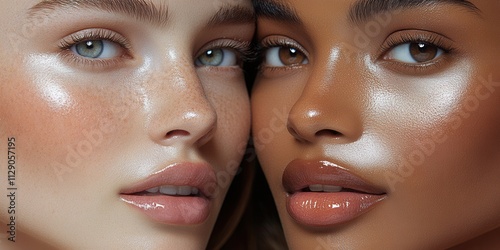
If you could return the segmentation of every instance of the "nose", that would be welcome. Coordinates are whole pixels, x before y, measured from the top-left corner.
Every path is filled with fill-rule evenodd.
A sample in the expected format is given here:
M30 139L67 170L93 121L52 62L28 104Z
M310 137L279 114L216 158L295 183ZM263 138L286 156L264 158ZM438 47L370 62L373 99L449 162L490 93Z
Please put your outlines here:
M361 111L363 99L356 84L357 80L355 74L352 70L352 65L342 65L338 64L333 67L331 63L318 63L313 69L301 94L290 110L288 118L287 127L288 131L297 141L305 143L315 143L321 140L340 144L352 142L358 140L361 136L363 131L361 115ZM318 64L324 65L319 67Z
M216 129L217 121L217 113L204 91L202 83L198 77L195 69L193 65L189 63L189 57L185 60L179 61L169 64L166 69L156 73L149 85L153 86L150 101L148 129L151 139L160 145L171 146L177 144L183 144L187 146L200 146L211 140Z

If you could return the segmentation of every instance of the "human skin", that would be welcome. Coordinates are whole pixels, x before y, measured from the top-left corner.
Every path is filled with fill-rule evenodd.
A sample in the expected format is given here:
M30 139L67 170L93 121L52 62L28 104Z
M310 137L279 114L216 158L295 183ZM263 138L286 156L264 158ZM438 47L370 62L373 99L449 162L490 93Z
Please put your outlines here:
M254 2L258 18L258 39L262 45L264 58L252 92L253 135L259 159L274 197L290 249L433 249L481 247L494 250L500 246L500 128L500 67L498 63L500 36L500 1L470 0L475 6L458 1L416 1L424 4L388 10L366 18L349 18L350 9L358 0L320 1L279 0ZM358 177L374 190L367 191L368 199L378 197L373 204L362 203L359 190L312 194L307 185L316 184L342 186L327 178L338 178L345 172ZM284 186L289 174L299 179L326 169L333 169L328 165L337 165L336 171L324 180L306 184L302 190L287 190ZM299 193L313 198L290 204ZM335 209L334 205L349 207L354 215ZM351 203L336 199L347 195L358 199ZM308 169L308 162L328 162ZM302 208L306 215L296 213ZM382 4L389 1L375 1Z
M0 46L0 151L2 193L0 215L2 227L0 249L204 249L207 243L227 190L242 158L250 131L250 104L240 63L254 32L254 17L251 1L182 1L45 1L45 7L38 1L26 0L13 2L5 1L0 4L1 33L4 41ZM199 193L184 198L170 196L166 202L175 207L175 199L184 199L193 215L185 215L177 211L173 218L161 219L147 216L144 210L132 205L127 196L145 196L133 188L163 169L169 174L160 178L158 185L190 186L183 178L198 182ZM7 138L15 138L16 174L15 243L8 241L6 233L12 214L8 214L7 181ZM104 41L103 53L95 60L81 50L88 41ZM149 12L134 18L133 2L142 6L154 6L155 12ZM197 178L195 167L202 168L210 174ZM224 53L223 59L210 57L209 52ZM89 3L99 5L106 2L106 8L88 7ZM164 20L168 7L168 20Z

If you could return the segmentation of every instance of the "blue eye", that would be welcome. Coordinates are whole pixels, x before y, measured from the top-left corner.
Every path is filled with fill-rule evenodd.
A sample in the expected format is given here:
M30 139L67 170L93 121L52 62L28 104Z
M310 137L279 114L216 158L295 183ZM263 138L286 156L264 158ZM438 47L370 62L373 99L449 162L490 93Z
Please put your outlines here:
M71 51L83 57L94 59L100 59L111 58L116 57L120 55L120 46L117 44L108 40L88 40L81 42L77 43L71 46Z
M276 47L271 47L266 50L265 55L265 65L273 67L284 67L300 65L308 63L308 60L304 53L303 53L298 49L293 47L279 46L274 46Z
M238 58L236 54L237 53L230 49L218 48L220 49L213 49L207 50L200 55L195 62L196 66L202 66L223 67L234 66L238 64Z
M387 55L387 59L398 61L405 63L412 64L417 64L426 63L434 60L442 56L444 52L444 50L435 45L429 43L423 42L408 42L396 46L391 49Z

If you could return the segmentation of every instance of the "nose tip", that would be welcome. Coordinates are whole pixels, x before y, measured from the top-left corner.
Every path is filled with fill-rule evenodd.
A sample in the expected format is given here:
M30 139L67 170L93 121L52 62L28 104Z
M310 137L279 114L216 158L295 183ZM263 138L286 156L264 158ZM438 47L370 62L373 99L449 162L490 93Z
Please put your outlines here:
M213 109L200 109L196 112L191 112L187 115L182 116L178 118L174 118L167 122L170 126L167 125L167 129L163 129L167 132L160 132L157 137L158 143L165 145L172 145L176 143L183 143L191 145L200 146L205 144L212 139L216 131L217 115Z
M173 129L167 132L162 140L161 144L174 144L175 141L183 141L187 143L187 144L191 144L196 146L200 146L205 144L212 139L214 135L216 130L216 125L199 130L195 128Z
M329 109L322 106L317 106L310 102L302 102L300 99L292 108L288 117L287 128L290 134L298 141L302 143L314 143L321 139L334 140L339 143L344 143L356 140L360 135L359 121L344 111Z
M287 126L288 132L298 141L304 143L310 143L314 142L319 138L341 138L345 136L339 131L332 129L318 127L322 125L313 120L307 124L306 124L301 121L294 121L294 119L289 119Z

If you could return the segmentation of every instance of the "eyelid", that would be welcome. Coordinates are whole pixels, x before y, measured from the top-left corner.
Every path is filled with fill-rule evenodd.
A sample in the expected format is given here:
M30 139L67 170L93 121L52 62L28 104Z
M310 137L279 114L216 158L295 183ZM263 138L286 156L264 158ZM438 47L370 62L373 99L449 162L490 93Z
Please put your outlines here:
M108 40L116 43L123 47L124 49L129 50L132 48L128 40L123 36L116 32L110 30L104 29L86 29L71 34L65 37L60 41L59 46L60 49L68 49L72 46L78 43L88 40Z
M266 50L273 47L292 47L297 49L302 53L309 59L309 54L305 48L296 41L293 39L283 36L274 35L263 38L259 44L259 51L261 55Z

